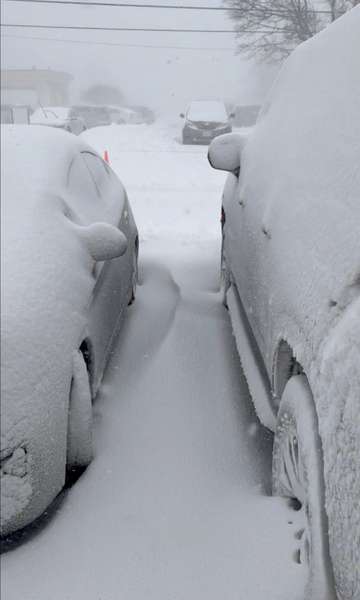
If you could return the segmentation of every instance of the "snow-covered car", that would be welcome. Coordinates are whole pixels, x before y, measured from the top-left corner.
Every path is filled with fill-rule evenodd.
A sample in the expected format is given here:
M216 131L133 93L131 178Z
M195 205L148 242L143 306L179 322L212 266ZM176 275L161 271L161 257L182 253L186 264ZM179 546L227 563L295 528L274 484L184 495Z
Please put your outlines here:
M232 126L225 106L223 102L215 100L197 100L191 102L187 109L185 114L181 112L180 117L186 119L182 131L182 140L183 144L193 144L198 143L207 144L216 137L232 131Z
M108 113L111 121L111 123L120 124L139 124L143 122L139 114L130 108L126 107L118 106L113 106L109 105L104 107Z
M360 596L360 117L360 10L358 6L323 32L297 48L285 63L261 112L257 123L246 139L235 133L214 140L208 150L211 166L229 172L222 199L222 285L243 367L258 415L263 424L275 432L273 456L273 494L292 499L298 512L296 536L298 547L294 558L305 568L304 598L314 600L359 600Z
M30 119L31 124L49 126L62 129L71 133L78 135L87 129L84 120L78 115L75 112L72 108L64 107L38 107L31 116Z
M126 307L134 298L137 276L138 234L125 189L110 167L80 138L55 129L32 126L2 126L1 196L2 200L2 262L1 443L1 534L5 535L26 525L40 515L63 487L67 469L86 466L92 459L92 400L96 396L112 346L126 313Z
M138 105L136 105L131 107L140 117L141 118L141 122L146 124L150 124L154 123L156 119L154 111L150 108L146 106Z
M72 110L75 115L83 120L87 129L95 127L106 126L111 125L112 121L108 110L106 106L88 105L72 105Z

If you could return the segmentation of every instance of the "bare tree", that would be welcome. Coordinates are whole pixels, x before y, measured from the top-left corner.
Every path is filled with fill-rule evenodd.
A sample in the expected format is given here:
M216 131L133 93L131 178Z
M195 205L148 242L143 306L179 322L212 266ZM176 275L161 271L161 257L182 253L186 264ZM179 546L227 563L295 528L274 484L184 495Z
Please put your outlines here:
M224 0L224 4L231 9L230 16L235 23L235 29L237 33L238 51L246 53L250 56L271 61L281 60L285 57L300 43L310 38L323 28L357 4L360 0L324 0L320 2L313 0Z

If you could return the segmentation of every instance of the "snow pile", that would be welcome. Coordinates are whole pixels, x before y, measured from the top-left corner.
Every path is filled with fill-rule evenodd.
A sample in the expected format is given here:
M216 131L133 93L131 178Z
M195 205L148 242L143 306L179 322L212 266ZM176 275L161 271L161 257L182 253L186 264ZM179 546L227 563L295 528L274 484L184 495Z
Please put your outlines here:
M359 360L360 330L359 280L360 272L360 170L359 166L360 146L360 7L357 7L319 35L299 47L286 62L262 111L258 122L242 155L241 197L244 207L245 238L260 240L243 259L247 265L246 293L251 297L254 323L264 323L268 330L257 334L268 362L268 371L272 373L272 357L281 337L293 348L309 379L316 401L325 456L326 498L330 524L331 551L341 600L357 600L360 596L359 550L360 546L359 498L360 494L359 445L360 433L360 364Z

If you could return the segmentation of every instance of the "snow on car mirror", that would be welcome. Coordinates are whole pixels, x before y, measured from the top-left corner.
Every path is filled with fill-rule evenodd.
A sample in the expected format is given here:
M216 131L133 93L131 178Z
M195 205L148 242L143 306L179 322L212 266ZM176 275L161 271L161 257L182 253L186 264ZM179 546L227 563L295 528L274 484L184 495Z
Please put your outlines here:
M240 159L243 140L239 134L231 134L233 133L219 136L212 141L209 147L208 155L208 159L211 166L216 169L238 174L240 170Z
M87 246L90 254L95 261L103 261L108 260L122 256L127 251L127 240L125 235L118 229L110 224L98 222L85 227L78 227L79 231Z

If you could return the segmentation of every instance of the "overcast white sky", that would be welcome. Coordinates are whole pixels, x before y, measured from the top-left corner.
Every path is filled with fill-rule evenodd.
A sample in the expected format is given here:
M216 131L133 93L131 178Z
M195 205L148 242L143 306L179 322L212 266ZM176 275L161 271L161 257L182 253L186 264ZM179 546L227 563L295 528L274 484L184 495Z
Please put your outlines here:
M267 68L260 68L242 57L235 55L235 36L231 34L154 33L146 32L98 32L39 30L23 30L2 28L2 62L2 67L13 68L50 68L64 70L74 75L72 100L76 100L80 90L92 83L111 83L119 86L130 103L146 103L155 108L169 112L179 112L191 98L216 97L243 103L255 103L260 101L271 80L271 75ZM17 3L5 0L2 4L2 22L13 23L134 27L142 27L232 29L232 23L225 12L215 11L187 11L160 9L67 6L26 3ZM123 46L71 43L22 39L26 37L36 37L123 44ZM221 6L220 0L183 0L186 5ZM163 0L162 4L180 4L179 0ZM133 47L137 46L166 46L166 48ZM171 46L192 48L185 51Z

